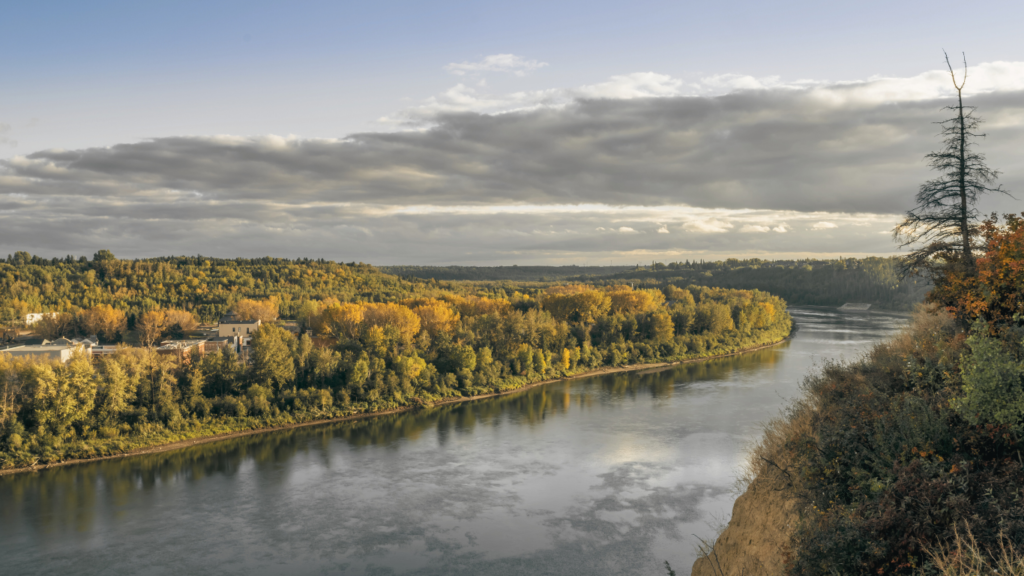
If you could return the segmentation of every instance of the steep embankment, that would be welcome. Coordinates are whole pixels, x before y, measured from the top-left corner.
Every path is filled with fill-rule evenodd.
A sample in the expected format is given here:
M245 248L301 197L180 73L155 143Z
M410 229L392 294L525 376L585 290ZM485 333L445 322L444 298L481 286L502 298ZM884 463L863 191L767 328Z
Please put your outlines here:
M1021 439L1024 421L1024 353L1016 324L993 336L991 326L978 324L965 335L948 315L934 310L917 313L911 328L873 349L864 359L848 363L827 363L804 381L804 397L770 425L751 455L752 483L736 503L729 526L692 570L698 576L862 574L915 575L938 573L936 556L956 545L959 535L967 534L983 560L1007 547L1018 548L1024 543L1024 504L1020 489L1024 482Z
M775 479L757 478L736 501L728 527L717 539L712 549L706 550L706 554L695 562L692 569L692 576L772 576L784 573L786 561L792 556L792 540L803 506L800 498Z

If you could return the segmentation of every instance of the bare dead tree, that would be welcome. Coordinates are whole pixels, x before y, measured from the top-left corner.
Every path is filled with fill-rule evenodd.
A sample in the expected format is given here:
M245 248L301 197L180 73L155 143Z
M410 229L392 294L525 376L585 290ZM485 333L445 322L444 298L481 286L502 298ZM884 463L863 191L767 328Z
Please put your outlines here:
M957 103L942 109L954 112L952 117L939 122L943 144L941 149L926 156L929 166L939 173L939 177L922 184L916 196L916 206L906 213L905 219L893 230L894 241L900 242L900 248L917 245L903 260L903 275L910 275L921 271L930 273L933 278L951 265L962 265L966 273L973 274L975 269L975 251L979 248L977 234L979 216L975 205L981 196L988 193L1009 194L999 185L992 186L1000 173L986 166L984 155L973 151L974 140L986 136L977 131L982 121L974 114L975 106L964 106L962 91L966 82L968 69L965 55L963 76L958 82L948 56L944 51L954 87L958 96Z

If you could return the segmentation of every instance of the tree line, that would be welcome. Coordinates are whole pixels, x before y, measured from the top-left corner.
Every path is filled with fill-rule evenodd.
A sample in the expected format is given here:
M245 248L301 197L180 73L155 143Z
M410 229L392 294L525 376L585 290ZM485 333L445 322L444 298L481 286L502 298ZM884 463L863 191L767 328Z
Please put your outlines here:
M859 259L850 258L823 260L796 260L730 259L712 262L694 261L652 264L632 271L589 279L593 282L614 283L630 282L689 284L744 289L759 289L782 297L791 305L841 306L846 303L868 303L879 309L896 310L910 310L924 299L932 285L930 278L916 275L904 275L901 258L868 257Z

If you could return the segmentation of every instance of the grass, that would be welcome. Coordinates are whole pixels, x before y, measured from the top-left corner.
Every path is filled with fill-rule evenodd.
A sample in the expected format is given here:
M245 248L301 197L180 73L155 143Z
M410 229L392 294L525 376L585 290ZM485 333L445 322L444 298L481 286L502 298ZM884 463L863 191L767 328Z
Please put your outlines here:
M958 529L953 542L950 546L940 546L927 552L940 576L1024 576L1024 557L1004 535L1000 534L999 550L986 553L981 547L968 526L963 535Z

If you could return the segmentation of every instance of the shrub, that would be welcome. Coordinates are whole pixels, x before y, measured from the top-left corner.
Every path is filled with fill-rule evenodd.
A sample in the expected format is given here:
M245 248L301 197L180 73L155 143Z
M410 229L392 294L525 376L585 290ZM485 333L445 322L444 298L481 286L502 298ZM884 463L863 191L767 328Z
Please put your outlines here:
M1024 366L1011 355L1000 340L988 336L986 326L977 321L974 333L966 341L971 351L969 355L965 355L961 364L961 371L963 382L963 396L954 399L952 404L965 420L975 425L988 423L1009 425L1019 431L1024 411L1024 391L1021 384L1021 378L1024 373Z

